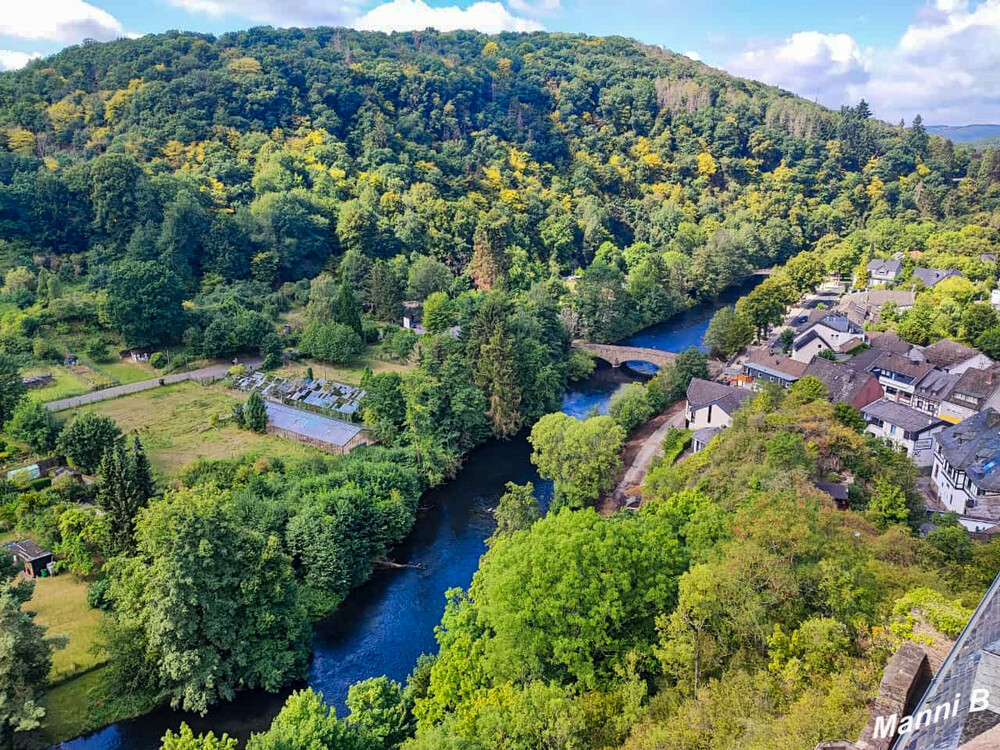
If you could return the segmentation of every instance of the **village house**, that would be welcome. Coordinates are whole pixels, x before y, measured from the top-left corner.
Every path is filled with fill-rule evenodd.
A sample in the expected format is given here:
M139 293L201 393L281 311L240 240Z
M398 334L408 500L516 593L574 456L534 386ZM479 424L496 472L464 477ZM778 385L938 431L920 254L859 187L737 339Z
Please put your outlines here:
M902 270L902 263L898 260L883 260L878 259L869 261L867 265L867 282L868 286L872 286L888 284L894 282L899 276Z
M860 409L868 424L865 431L887 441L910 457L918 467L928 467L932 464L934 451L933 435L945 427L945 423L938 418L883 397Z
M934 368L932 364L914 362L910 358L888 352L882 352L866 369L877 377L885 393L885 397L893 401L907 405L912 403L917 386Z
M911 344L902 339L892 330L878 332L869 332L868 337L869 343L872 349L891 352L905 356L910 356L915 347Z
M859 410L883 396L883 390L877 378L869 372L853 368L846 364L832 361L816 356L808 365L802 377L812 376L821 381L827 388L832 403L846 403Z
M913 307L916 295L913 291L876 289L848 294L843 296L838 303L838 311L848 315L854 322L869 323L877 323L881 321L881 311L883 306L889 303L894 304L898 312L905 312Z
M986 355L978 350L950 339L942 339L920 350L923 360L946 372L960 374L973 367L982 369L986 369L993 365L993 361Z
M1000 288L991 290L990 296L990 305L996 309L1000 309Z
M938 500L946 509L959 515L959 520L969 531L982 531L1000 522L1000 462L1000 413L990 407L955 425L948 426L936 435L933 467L931 475Z
M935 369L926 375L916 386L912 403L912 407L927 414L937 417L941 417L942 405L961 376L957 374L950 373Z
M844 314L826 311L816 311L800 329L791 346L791 358L800 362L807 363L822 351L831 350L837 353L844 353L867 342L866 337L862 326L852 321Z
M422 323L423 305L420 301L403 301L402 327L408 330L412 330L416 333L421 334L425 333Z
M737 383L740 387L756 389L760 389L766 382L777 383L783 387L787 388L801 378L808 364L799 362L767 348L755 348L750 351L744 361L741 373L737 379Z
M130 359L134 362L148 362L152 354L151 350L147 348L131 348L120 352L120 357L123 359Z
M13 557L15 562L23 566L24 575L32 578L51 574L47 566L54 561L53 554L45 550L31 540L23 540L5 544L4 546Z
M934 269L918 268L913 270L913 277L922 281L926 289L931 289L946 278L954 277L961 278L962 276L960 272L954 269Z
M962 373L941 405L940 412L941 418L952 423L958 423L989 407L1000 408L1000 367L994 366L987 369L971 368Z
M718 432L731 424L733 415L753 393L748 389L731 386L694 377L688 387L686 395L685 418L686 427L694 432L692 439L692 449L696 452L704 448Z

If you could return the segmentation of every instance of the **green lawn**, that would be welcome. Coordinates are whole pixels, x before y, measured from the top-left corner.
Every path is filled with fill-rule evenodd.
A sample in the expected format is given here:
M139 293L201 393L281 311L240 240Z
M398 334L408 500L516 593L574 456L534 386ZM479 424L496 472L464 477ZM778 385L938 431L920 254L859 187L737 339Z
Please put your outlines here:
M90 692L99 686L103 667L85 673L65 681L47 691L42 700L42 704L46 711L41 730L46 742L53 745L71 739L98 728L92 718L90 710L89 699Z
M49 636L68 636L66 648L54 651L50 681L55 683L93 667L99 663L98 658L90 651L95 641L99 627L104 617L101 611L90 608L86 600L87 584L66 573L50 578L39 578L35 580L35 589L31 600L25 605L25 609L36 612L36 622L47 627Z
M198 458L211 459L229 458L252 453L289 459L302 458L317 454L317 450L290 440L270 435L260 435L229 424L214 428L210 422L212 414L229 415L234 404L246 398L247 394L227 388L222 383L206 387L192 381L156 388L120 398L89 405L65 412L67 417L87 410L111 416L126 433L137 431L155 468L164 476L175 476L188 464Z
M158 371L145 363L137 363L130 360L123 360L116 357L113 361L105 363L96 363L86 358L82 358L83 361L97 371L102 372L115 379L121 384L127 384L158 378Z
M44 402L52 401L79 395L89 392L91 388L86 382L62 366L55 366L33 368L22 372L22 377L27 377L47 373L53 375L54 379L52 383L42 388L33 389L29 392L32 398Z

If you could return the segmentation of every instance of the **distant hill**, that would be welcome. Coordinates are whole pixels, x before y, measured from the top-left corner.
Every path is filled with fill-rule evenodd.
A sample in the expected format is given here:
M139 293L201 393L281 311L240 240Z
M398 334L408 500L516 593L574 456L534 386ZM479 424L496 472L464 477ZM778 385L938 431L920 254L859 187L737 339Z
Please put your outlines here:
M1000 124L972 124L963 126L927 126L927 130L931 133L946 137L956 143L986 143L1000 141Z

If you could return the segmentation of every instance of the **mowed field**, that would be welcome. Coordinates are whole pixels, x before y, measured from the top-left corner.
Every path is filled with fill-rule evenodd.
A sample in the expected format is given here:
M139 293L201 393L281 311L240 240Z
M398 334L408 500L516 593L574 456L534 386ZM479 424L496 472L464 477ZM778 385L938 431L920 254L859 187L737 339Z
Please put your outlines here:
M260 435L231 424L212 426L211 415L225 416L230 414L234 404L247 398L247 394L216 384L207 387L191 381L156 388L131 395L61 412L59 416L64 419L83 412L97 412L111 417L126 434L138 433L154 467L164 476L175 476L188 464L197 459L213 459L230 458L250 453L291 459L302 458L319 453L316 449L290 440L269 435Z

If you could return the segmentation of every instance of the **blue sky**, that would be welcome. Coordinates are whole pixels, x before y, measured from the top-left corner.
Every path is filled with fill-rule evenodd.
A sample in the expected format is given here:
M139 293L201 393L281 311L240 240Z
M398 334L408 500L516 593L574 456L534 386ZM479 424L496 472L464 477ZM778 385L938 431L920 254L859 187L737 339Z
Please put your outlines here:
M938 124L1000 122L1000 76L994 74L1000 61L1000 0L840 0L836 2L795 2L716 0L642 0L638 2L589 0L0 0L0 70L19 67L34 55L49 54L85 38L105 39L178 29L217 33L266 23L277 26L341 25L384 30L423 28L475 28L486 31L543 29L629 36L687 54L728 71L784 87L833 107L867 98L877 116L894 122L921 112L926 122Z

